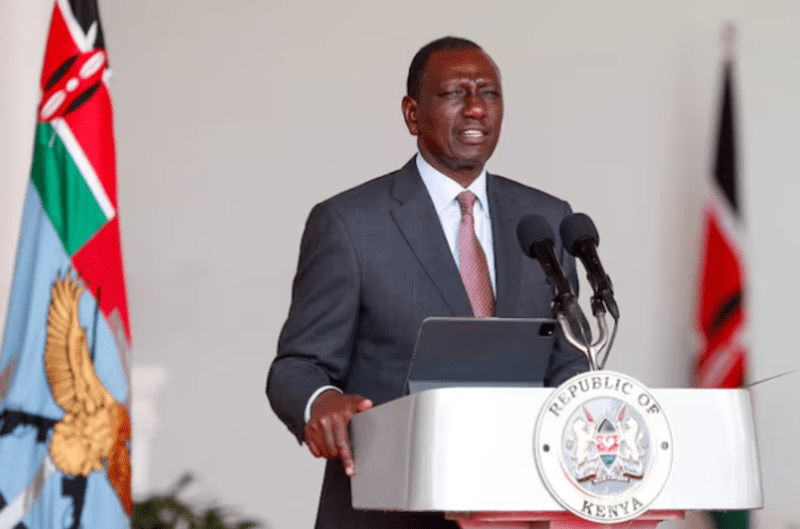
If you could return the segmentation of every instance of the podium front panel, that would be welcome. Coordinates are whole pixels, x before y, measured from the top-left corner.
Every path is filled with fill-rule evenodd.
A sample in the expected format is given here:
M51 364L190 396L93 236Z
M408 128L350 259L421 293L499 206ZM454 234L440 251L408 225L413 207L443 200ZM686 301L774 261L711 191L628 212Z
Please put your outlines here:
M354 508L367 509L415 511L488 511L507 512L564 510L550 494L538 473L534 455L534 429L540 409L554 390L549 388L480 388L437 388L410 395L359 414L354 419L351 426L356 468L352 481L352 500ZM674 444L673 466L665 486L650 508L662 510L726 509L750 509L762 506L760 476L749 392L741 390L662 389L650 390L668 417Z

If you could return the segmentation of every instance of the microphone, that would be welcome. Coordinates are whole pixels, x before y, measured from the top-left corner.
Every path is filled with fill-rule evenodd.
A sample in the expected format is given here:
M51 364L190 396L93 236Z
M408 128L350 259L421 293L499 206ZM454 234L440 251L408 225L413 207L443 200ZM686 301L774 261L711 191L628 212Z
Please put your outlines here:
M528 256L539 261L548 282L552 286L557 300L570 296L574 296L572 289L554 253L553 232L546 220L541 215L531 214L520 219L517 228L517 236L523 252Z
M609 312L615 320L619 319L619 310L613 294L613 288L609 277L604 270L597 253L597 247L599 243L599 235L595 226L591 219L586 214L572 214L562 221L559 231L564 245L568 252L581 260L587 273L587 277L596 297L604 302Z
M542 216L535 214L530 214L521 219L517 227L517 234L523 253L539 262L549 283L554 291L553 309L555 313L563 316L573 336L579 337L587 347L591 344L591 328L579 306L575 295L555 255L553 239L553 232L550 226Z

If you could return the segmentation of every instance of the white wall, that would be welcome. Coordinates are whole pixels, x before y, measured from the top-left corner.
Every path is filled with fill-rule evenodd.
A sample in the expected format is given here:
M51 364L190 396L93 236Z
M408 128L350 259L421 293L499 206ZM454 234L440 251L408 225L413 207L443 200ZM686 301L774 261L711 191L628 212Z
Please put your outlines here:
M33 134L39 95L39 79L52 3L44 0L12 0L7 2L0 2L0 316L4 326L16 247L20 223L25 189L28 182L32 156Z
M485 47L502 69L507 104L503 137L488 169L569 199L574 209L591 214L601 233L601 254L616 287L624 320L609 367L627 373L652 386L688 386L703 192L712 157L720 91L720 31L726 19L739 26L737 89L744 202L751 236L750 301L753 381L799 366L790 330L800 289L793 269L800 245L792 234L800 218L795 202L800 193L798 135L800 116L800 4L771 0L494 2L409 0L401 3L343 0L338 2L141 0L137 2L100 2L113 73L112 88L116 112L120 209L134 339L135 363L165 365L170 377L158 398L161 427L154 437L150 475L153 489L165 489L184 469L196 472L198 498L214 498L269 521L274 529L312 526L322 466L301 449L269 410L262 388L286 311L303 222L313 204L341 190L400 166L415 152L402 121L399 105L409 61L420 45L447 33L470 37ZM0 298L7 298L33 130L35 88L49 9L47 0L5 0L0 5ZM763 460L767 508L760 516L763 527L783 527L791 520L800 521L800 509L792 497L797 466L782 435L800 433L786 414L799 395L795 384L762 385L755 399Z

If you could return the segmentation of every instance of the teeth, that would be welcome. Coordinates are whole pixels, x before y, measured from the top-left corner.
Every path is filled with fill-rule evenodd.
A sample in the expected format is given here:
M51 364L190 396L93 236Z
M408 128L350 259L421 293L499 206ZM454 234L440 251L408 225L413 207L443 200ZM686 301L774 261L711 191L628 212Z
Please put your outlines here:
M475 138L483 136L484 134L483 132L475 130L469 130L462 132L463 135L469 137L475 137Z

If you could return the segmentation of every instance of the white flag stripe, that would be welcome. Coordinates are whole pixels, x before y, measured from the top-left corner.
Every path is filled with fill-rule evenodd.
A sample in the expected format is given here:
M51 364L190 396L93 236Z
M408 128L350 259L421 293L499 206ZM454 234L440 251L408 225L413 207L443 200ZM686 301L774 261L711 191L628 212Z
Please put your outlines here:
M742 247L746 241L744 235L745 231L742 223L739 218L735 215L727 200L723 195L722 191L718 186L714 186L708 200L706 206L714 212L717 223L732 252L740 259L744 262L744 253Z
M0 529L11 529L24 520L36 500L39 496L42 489L50 476L56 472L56 468L48 453L33 479L24 490L20 492L17 496L0 511Z
M75 44L81 52L88 52L94 48L94 41L96 37L96 27L93 25L94 31L90 31L90 35L86 35L75 17L67 0L56 0L65 21L69 32L72 37Z
M59 136L62 142L79 170L101 209L106 216L107 220L111 220L115 215L115 210L109 198L92 165L67 123L61 118L57 118L50 123Z
M738 339L738 331L728 342L715 350L706 362L701 368L699 386L709 388L718 387L722 382L727 374L733 369L743 350L742 342Z

